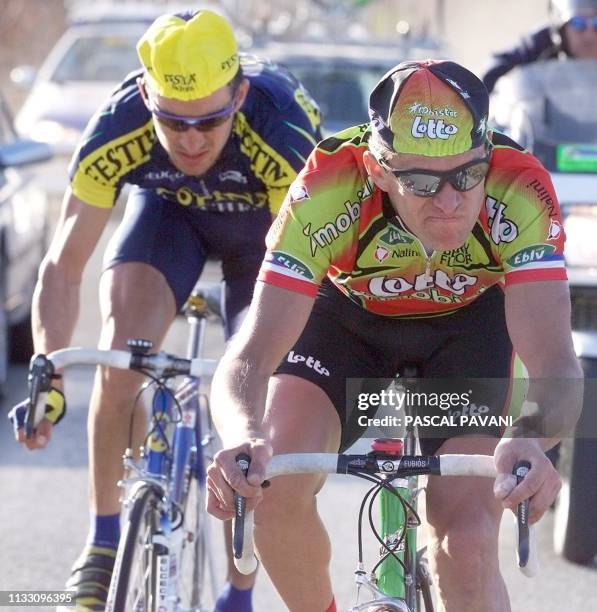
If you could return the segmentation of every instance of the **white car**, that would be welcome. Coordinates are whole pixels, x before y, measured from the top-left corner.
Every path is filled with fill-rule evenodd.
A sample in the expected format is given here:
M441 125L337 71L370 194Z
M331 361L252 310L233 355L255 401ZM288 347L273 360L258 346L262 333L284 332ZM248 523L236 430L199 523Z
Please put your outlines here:
M6 379L9 357L19 361L28 361L33 351L31 329L31 301L40 262L45 252L46 224L46 193L35 184L32 173L22 168L27 165L44 161L50 158L51 152L46 144L18 138L9 113L0 95L0 319L0 395Z

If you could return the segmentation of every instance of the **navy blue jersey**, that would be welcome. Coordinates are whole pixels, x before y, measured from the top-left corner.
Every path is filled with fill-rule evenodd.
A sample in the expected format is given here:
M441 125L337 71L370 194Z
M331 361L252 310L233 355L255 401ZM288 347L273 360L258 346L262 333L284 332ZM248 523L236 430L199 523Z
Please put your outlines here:
M241 60L243 71L251 86L242 108L235 115L231 135L215 165L203 175L195 177L183 174L172 163L156 137L151 114L145 105L136 83L140 70L129 75L91 120L70 166L71 187L75 196L90 205L105 208L112 207L125 183L154 190L162 197L187 207L216 212L247 212L267 208L273 213L277 212L290 185L320 137L320 111L307 91L288 71L267 61L245 55Z

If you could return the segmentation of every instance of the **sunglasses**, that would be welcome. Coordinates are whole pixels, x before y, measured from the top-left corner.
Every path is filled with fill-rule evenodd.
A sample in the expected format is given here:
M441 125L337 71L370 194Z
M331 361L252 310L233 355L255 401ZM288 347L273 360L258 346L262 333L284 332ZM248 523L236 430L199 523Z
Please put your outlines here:
M597 30L597 16L591 17L581 15L577 15L570 18L567 23L574 30L578 32L582 32L586 30L591 26L593 30Z
M448 181L457 191L464 192L472 189L484 180L489 169L490 151L486 156L472 161L445 172L430 171L425 169L395 170L389 167L386 162L380 159L380 165L393 174L404 189L419 197L431 197L440 191Z
M150 112L154 115L161 125L175 132L184 132L192 128L202 132L206 132L214 129L224 124L236 112L236 96L234 96L230 103L220 110L200 116L190 117L169 113L160 109L156 104L151 101L143 84L139 82L139 86L143 93L143 98L146 106Z

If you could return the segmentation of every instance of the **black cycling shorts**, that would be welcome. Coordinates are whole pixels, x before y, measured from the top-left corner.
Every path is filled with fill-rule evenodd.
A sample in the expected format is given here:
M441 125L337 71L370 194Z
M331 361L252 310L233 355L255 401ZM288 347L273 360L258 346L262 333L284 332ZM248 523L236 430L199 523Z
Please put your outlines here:
M227 338L238 330L245 310L251 300L255 281L265 252L265 237L271 223L271 214L267 208L245 212L224 212L206 211L193 207L186 207L161 197L153 190L134 187L128 199L123 220L113 236L104 258L104 270L124 262L141 262L151 265L164 275L174 295L178 310L185 303L201 273L208 257L221 260L223 278L226 284L224 316L225 334Z
M372 434L363 427L359 417L380 413L379 407L359 408L360 400L385 389L400 369L406 365L417 366L420 386L428 403L418 401L416 411L419 417L429 417L429 425L418 428L423 454L434 454L447 438L470 434L500 436L503 430L498 426L482 426L437 426L431 416L450 417L451 422L460 423L460 415L504 416L509 409L514 355L505 320L503 291L499 286L492 287L471 304L449 315L419 319L390 318L368 312L343 295L327 280L320 289L308 322L298 341L279 366L275 373L291 374L312 382L325 391L338 412L342 425L341 450L345 449L362 436ZM436 401L441 394L463 394L448 405ZM390 414L404 416L403 412L389 407ZM384 430L386 436L393 435L390 428Z

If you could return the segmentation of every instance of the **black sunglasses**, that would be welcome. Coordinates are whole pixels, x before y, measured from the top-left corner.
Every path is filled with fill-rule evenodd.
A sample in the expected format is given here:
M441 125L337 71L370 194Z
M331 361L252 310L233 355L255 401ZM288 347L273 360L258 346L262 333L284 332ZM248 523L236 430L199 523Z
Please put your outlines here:
M424 169L396 170L390 168L384 160L379 160L381 165L395 176L402 187L419 197L431 197L440 191L448 181L456 190L462 192L470 190L482 182L485 178L489 169L489 162L491 155L490 149L485 157L473 160L455 168L444 172L432 171Z

